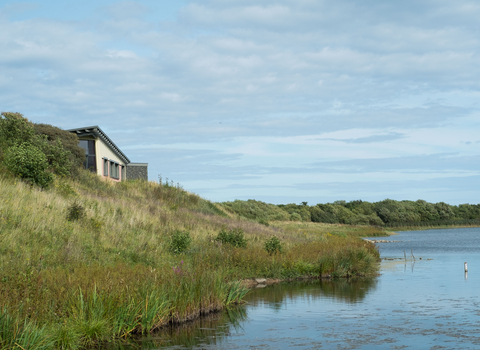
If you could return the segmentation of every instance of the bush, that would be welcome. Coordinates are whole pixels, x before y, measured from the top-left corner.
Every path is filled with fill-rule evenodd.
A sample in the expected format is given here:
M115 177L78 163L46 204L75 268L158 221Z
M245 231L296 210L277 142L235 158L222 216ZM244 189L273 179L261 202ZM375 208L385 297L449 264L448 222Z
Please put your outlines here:
M251 200L246 201L236 200L232 202L225 202L221 203L222 206L231 212L243 217L253 220L257 220L262 219L266 221L284 221L289 220L289 214L281 208L273 204L271 204L249 199Z
M33 124L19 113L2 112L0 119L0 161L9 162L4 166L17 176L30 181L42 187L47 187L53 178L51 173L62 176L75 175L84 160L84 150L78 146L78 136L47 124Z
M172 235L170 240L169 251L174 254L179 254L183 253L187 251L192 241L190 235L188 231L184 231L176 230Z
M311 214L309 210L307 205L303 203L307 203L308 202L303 202L299 205L292 203L285 205L279 205L283 210L290 214L290 221L302 221L307 222L311 221Z
M271 254L281 253L283 249L281 241L275 236L273 236L265 242L264 247L268 254L273 255Z
M269 222L261 218L261 219L258 220L258 223L264 225L268 227L269 226Z
M47 159L44 153L36 147L32 145L23 143L23 144L10 146L5 155L4 163L8 170L17 176L41 187L48 187L53 180L53 175L46 171L48 166Z
M322 209L318 206L320 205L310 207L311 219L312 222L331 223L338 223L338 219L336 217L329 209L331 209L334 207L327 205L323 205L319 204L324 208Z
M83 163L85 159L85 150L79 146L79 140L76 134L67 131L51 125L38 123L33 125L34 130L38 136L46 137L46 141L50 146L49 148L55 153L60 153L63 160L60 164L72 175L76 174L79 168L83 168ZM53 166L58 168L54 162L49 159L49 161ZM61 146L57 144L61 142Z
M300 214L296 212L295 212L290 215L290 221L302 221L302 218Z
M244 231L240 228L236 228L238 229L233 229L228 231L225 229L220 230L220 231L215 240L222 243L223 244L229 244L235 247L246 248L247 244L247 241L244 235Z
M46 136L40 137L39 138L40 147L46 157L48 166L56 175L65 176L71 175L72 168L73 166L73 162L70 158L70 152L64 148L60 140L58 139L53 142L48 142Z
M67 208L67 214L66 219L69 221L76 221L83 218L85 215L85 210L83 206L79 203L75 201L72 205Z

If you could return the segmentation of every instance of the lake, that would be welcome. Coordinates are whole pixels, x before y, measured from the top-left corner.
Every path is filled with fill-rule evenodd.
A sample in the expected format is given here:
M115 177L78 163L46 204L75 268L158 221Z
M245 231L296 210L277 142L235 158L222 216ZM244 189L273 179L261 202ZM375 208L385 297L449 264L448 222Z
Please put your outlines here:
M183 326L169 329L142 341L141 346L145 349L291 349L480 349L480 228L455 229L402 232L384 239L398 242L377 244L382 257L390 260L382 260L380 276L372 279L283 283L253 290L247 297L248 304L223 313L219 313ZM464 262L468 262L469 274L464 274Z

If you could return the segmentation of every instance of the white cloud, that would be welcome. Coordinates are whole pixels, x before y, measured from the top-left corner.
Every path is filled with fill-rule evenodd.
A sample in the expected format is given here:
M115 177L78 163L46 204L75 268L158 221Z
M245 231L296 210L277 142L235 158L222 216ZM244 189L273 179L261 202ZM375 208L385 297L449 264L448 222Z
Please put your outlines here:
M183 100L184 98L180 95L176 93L168 93L164 92L160 94L160 97L163 99L168 100L172 102L179 102Z
M251 178L252 174L270 184L281 183L286 180L267 170L255 175L261 164L275 169L287 166L298 169L288 180L309 183L318 178L326 183L344 175L347 182L355 182L355 176L307 171L308 165L319 159L326 161L416 156L423 154L454 153L460 157L478 155L478 99L480 88L478 3L468 1L414 2L280 0L190 1L179 11L163 18L150 8L153 3L139 1L105 2L100 0L95 7L79 4L84 19L67 12L62 20L44 15L21 18L20 13L36 13L44 4L24 8L11 1L0 9L0 97L1 110L21 111L31 119L67 128L98 123L104 130L115 129L116 143L132 152L130 159L150 162L151 177L171 171L164 168L168 155L161 152L160 147L194 152L190 147L212 151L201 159L202 174L219 178ZM181 174L187 188L197 175L183 162L172 164L171 172ZM189 152L188 161L198 165L195 154ZM215 172L208 172L208 164L215 164ZM239 194L231 188L230 197ZM397 178L405 173L397 169ZM223 160L229 165L218 166Z

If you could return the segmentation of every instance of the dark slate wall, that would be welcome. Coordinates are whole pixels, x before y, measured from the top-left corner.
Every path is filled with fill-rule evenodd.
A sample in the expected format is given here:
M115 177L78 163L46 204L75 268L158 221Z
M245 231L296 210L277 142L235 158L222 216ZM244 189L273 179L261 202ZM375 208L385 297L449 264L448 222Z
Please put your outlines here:
M126 176L127 180L130 179L141 179L149 181L148 180L148 165L134 165L130 163L130 164L127 165L126 170Z

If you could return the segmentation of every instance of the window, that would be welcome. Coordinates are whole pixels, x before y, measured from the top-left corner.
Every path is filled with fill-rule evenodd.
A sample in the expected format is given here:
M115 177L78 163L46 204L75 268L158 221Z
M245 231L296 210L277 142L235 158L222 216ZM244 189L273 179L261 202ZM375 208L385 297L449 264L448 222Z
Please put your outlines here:
M108 159L104 158L103 157L104 165L103 163L104 174L102 175L107 176L109 175L109 163Z
M110 177L114 177L115 165L115 163L111 162L110 163Z
M119 179L119 164L115 162L111 161L110 162L110 177L115 179Z
M91 170L92 172L96 172L96 166L95 145L95 140L80 140L79 145L81 147L85 150L85 155L86 157L84 163L84 168L87 169Z

